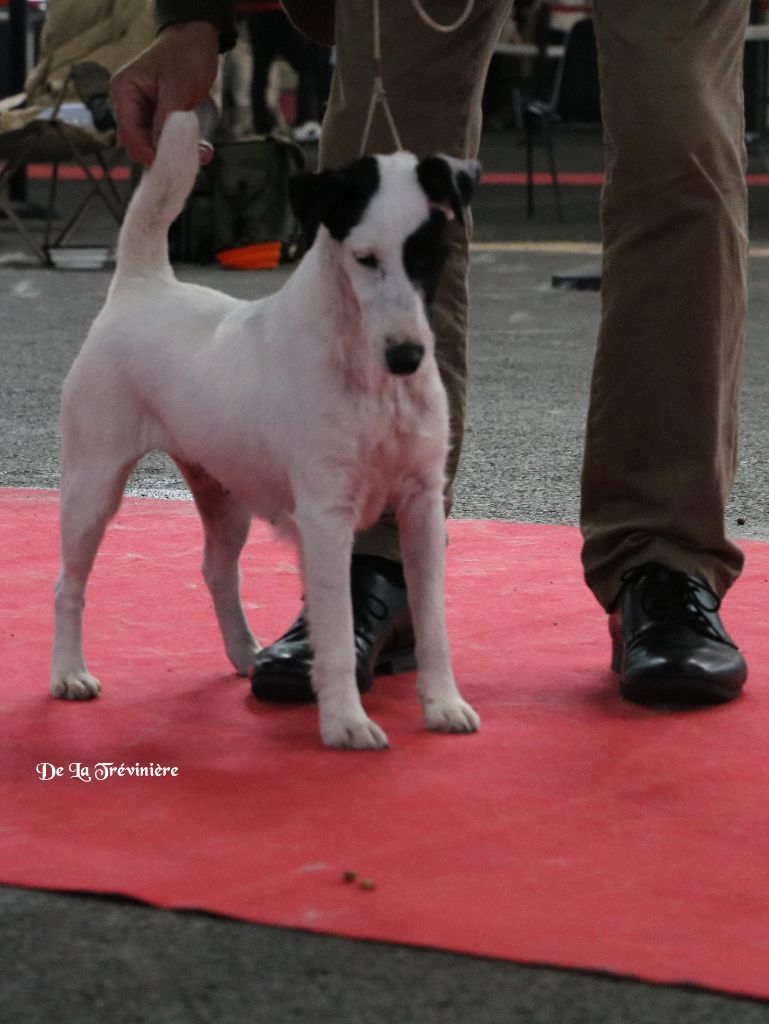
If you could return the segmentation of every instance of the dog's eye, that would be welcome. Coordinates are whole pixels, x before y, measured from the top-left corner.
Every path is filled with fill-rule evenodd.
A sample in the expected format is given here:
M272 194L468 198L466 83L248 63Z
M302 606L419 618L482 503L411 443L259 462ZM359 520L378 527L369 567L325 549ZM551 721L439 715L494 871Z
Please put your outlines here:
M379 265L379 259L372 253L364 253L362 254L354 254L355 260L362 266L372 269L378 269Z

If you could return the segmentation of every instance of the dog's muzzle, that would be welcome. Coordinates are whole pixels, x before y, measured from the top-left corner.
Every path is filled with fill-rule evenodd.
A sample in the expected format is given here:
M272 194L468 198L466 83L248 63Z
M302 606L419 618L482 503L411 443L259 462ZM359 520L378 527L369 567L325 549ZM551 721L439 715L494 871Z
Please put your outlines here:
M412 341L396 342L388 340L385 355L385 361L390 372L396 375L406 375L413 374L418 368L421 363L425 350L421 343Z

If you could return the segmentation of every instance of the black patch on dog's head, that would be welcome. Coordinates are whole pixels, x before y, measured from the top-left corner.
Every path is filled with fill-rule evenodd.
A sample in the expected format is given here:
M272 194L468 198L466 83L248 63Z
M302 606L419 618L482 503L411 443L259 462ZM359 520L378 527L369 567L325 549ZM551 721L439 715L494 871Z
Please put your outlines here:
M448 206L460 224L464 224L464 208L468 206L480 177L480 166L476 161L466 160L440 155L432 155L421 160L417 167L417 175L420 185L430 201L434 203Z
M446 222L445 214L439 210L432 210L428 219L406 239L403 245L403 262L407 276L421 291L427 306L433 301L443 267L447 256L448 248L445 238Z
M289 197L292 208L305 233L307 245L312 245L320 225L325 225L334 239L343 241L355 225L359 223L372 197L379 187L380 179L379 169L375 158L367 155L342 168L297 175L289 181Z

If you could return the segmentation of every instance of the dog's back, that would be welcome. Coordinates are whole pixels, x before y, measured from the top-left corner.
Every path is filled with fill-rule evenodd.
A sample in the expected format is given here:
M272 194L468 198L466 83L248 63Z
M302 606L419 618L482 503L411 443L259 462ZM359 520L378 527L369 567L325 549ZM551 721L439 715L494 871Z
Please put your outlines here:
M145 173L129 205L119 237L117 252L117 264L113 287L118 286L124 278L139 276L172 276L168 253L168 228L180 213L193 186L199 168L198 143L200 134L197 116L194 112L175 112L170 114L163 128L159 141L155 160Z

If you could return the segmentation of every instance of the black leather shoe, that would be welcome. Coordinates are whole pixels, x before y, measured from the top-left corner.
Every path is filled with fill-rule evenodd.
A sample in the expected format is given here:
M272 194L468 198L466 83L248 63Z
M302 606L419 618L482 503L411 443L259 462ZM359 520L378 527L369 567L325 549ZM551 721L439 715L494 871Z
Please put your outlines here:
M394 563L368 556L353 556L351 571L351 581L356 659L356 679L359 691L364 692L371 688L375 676L413 670L416 666L413 637L405 587L399 567ZM283 636L257 654L251 680L252 691L258 699L273 702L308 702L316 699L311 685L312 650L309 640L304 609Z
M623 587L608 621L612 642L612 669L620 675L620 691L625 698L639 703L714 704L731 700L739 695L747 676L747 666L737 647L725 631L718 615L721 600L697 577L651 561L628 570L622 577Z

